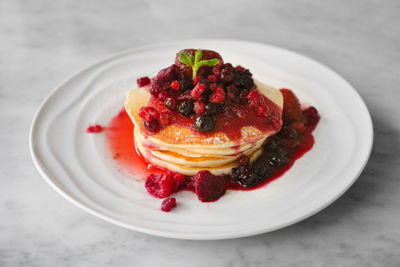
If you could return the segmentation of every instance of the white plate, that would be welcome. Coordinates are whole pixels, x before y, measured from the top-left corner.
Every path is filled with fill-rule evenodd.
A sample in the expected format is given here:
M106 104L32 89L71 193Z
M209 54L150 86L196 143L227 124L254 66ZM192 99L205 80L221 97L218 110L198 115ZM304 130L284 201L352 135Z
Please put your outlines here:
M80 72L55 89L45 100L34 118L30 135L30 147L34 163L43 177L56 191L75 204L90 213L112 223L137 231L160 236L184 239L221 239L248 236L267 232L293 224L314 214L327 206L344 193L359 176L369 158L373 137L373 130L370 115L363 101L351 85L330 69L306 57L284 49L263 44L230 40L193 40L179 43L145 47L117 55L102 61ZM160 212L161 200L151 197L146 191L143 184L127 178L116 169L108 153L103 134L86 134L85 129L93 122L105 125L122 107L126 90L136 87L136 78L143 76L151 76L158 70L173 63L175 54L178 50L190 47L217 50L226 61L245 66L251 70L256 79L279 88L291 88L302 101L316 106L321 114L321 120L314 133L316 142L312 150L299 159L285 175L263 188L251 192L229 191L218 202L202 203L190 192L177 193L178 207L169 213Z

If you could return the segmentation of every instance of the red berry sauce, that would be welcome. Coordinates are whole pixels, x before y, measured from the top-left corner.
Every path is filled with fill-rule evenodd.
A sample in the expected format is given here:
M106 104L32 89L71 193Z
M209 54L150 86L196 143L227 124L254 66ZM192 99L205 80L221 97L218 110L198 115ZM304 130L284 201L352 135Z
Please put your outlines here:
M97 124L89 126L86 130L87 133L99 133L103 131L104 130L102 126Z

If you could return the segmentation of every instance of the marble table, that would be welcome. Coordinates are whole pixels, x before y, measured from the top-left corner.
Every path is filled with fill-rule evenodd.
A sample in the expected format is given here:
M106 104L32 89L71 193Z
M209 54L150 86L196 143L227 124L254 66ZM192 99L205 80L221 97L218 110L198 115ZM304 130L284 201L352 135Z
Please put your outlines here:
M95 1L41 0L37 1L1 0L0 5L0 172L0 266L262 266L400 266L400 260L400 78L400 2L396 0L378 1L292 1L197 1ZM253 237L219 241L180 241L149 236L117 227L87 214L62 198L43 181L33 166L28 149L28 131L34 113L45 96L64 79L86 66L113 53L145 44L201 37L219 37L250 40L281 46L302 53L322 62L340 73L352 83L366 102L372 114L375 130L375 141L370 161L357 182L337 201L324 210L300 223L278 231Z

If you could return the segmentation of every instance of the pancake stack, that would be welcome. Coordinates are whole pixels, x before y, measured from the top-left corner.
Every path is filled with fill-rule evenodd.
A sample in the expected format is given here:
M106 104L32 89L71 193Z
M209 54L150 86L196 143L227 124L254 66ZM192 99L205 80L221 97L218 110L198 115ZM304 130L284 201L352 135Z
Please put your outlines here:
M279 129L264 132L252 126L246 126L241 129L241 137L234 139L222 131L216 132L211 135L205 135L193 130L174 124L169 125L155 134L149 135L146 131L143 125L143 119L139 117L138 113L140 108L147 105L151 96L147 89L149 88L142 87L137 89L130 90L127 94L125 101L125 108L131 119L134 124L134 137L136 148L147 161L156 166L187 175L195 175L198 171L207 170L216 175L224 175L229 173L233 167L237 166L239 158L243 155L248 156L251 161L257 158L262 152L262 146L267 138L275 134ZM283 97L279 90L263 84L256 82L257 87L260 92L281 108L283 107Z

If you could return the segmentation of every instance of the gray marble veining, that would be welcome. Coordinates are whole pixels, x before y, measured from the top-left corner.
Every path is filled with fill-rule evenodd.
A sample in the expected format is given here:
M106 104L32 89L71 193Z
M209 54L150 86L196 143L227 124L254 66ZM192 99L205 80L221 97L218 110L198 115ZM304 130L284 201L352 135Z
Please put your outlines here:
M133 1L1 0L0 5L0 261L0 266L269 266L400 266L400 104L400 34L400 2L396 0L380 1L244 1L176 1ZM45 96L60 82L78 70L112 53L146 44L180 39L219 37L252 40L281 46L297 51L320 61L338 71L354 85L366 102L372 114L375 130L375 141L370 161L359 179L344 196L323 211L300 223L272 233L247 238L219 241L182 241L159 238L129 231L102 221L73 206L56 193L40 178L31 161L28 148L28 131L34 113Z

